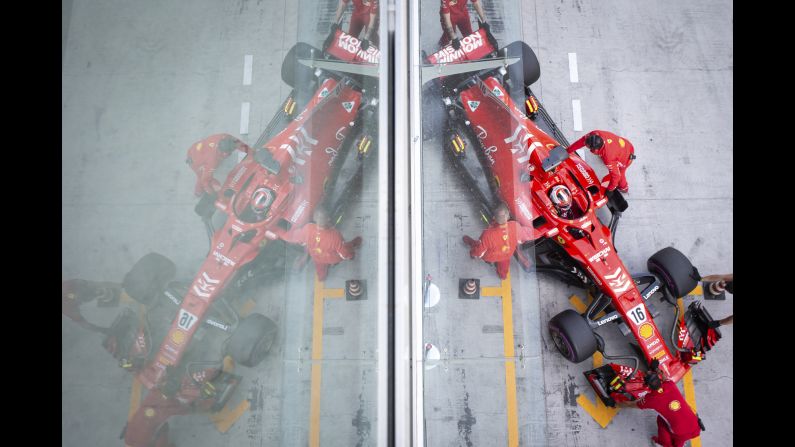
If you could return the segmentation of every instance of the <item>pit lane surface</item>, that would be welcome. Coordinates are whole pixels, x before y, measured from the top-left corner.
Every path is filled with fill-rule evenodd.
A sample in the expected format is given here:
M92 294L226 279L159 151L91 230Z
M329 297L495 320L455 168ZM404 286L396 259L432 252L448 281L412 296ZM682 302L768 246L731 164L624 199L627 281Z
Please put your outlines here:
M193 175L183 162L188 145L211 133L241 130L242 103L250 102L247 142L253 143L290 90L277 75L282 57L303 29L319 45L336 2L236 2L222 5L206 1L150 5L74 0L70 9L63 61L63 277L118 281L136 260L151 250L166 254L176 262L179 276L190 278L206 252L206 235L194 212ZM584 133L574 130L573 100L580 101L583 131L598 127L624 135L634 143L639 157L629 171L630 205L619 226L617 247L630 270L644 270L646 257L665 245L673 245L689 256L704 274L732 271L732 3L721 1L642 6L627 0L600 3L536 1L498 3L482 0L500 44L523 38L538 54L543 72L536 92L570 142ZM445 293L443 301L425 315L426 340L439 346L444 360L426 372L427 445L503 445L516 438L521 445L646 445L655 426L652 412L621 411L604 430L577 400L580 395L595 401L581 374L591 364L570 365L556 353L546 334L546 320L571 304L569 295L583 293L548 278L525 274L513 263L511 319L506 316L505 293L465 302L452 295L461 277L479 277L482 286L505 289L489 267L469 259L459 237L463 234L475 236L482 230L463 189L442 161L439 144L429 140L424 146L427 172L440 173L426 183L425 219L441 224L426 230L426 267ZM279 322L282 339L262 366L248 373L232 404L251 398L251 405L222 436L214 422L202 414L172 418L172 437L178 445L306 445L316 431L323 445L373 445L368 429L374 422L373 299L354 303L323 295L323 358L319 394L313 395L312 347L316 341L318 289L337 291L349 277L375 277L373 262L340 264L321 287L312 282L311 267L263 291L255 309ZM62 445L123 445L118 438L133 396L133 381L100 346L98 336L63 321ZM698 410L708 429L699 440L703 446L731 445L732 329L728 327L720 344L692 374ZM360 234L366 239L358 260L374 259L374 195L366 195L341 228L347 238ZM440 32L436 2L423 2L422 48L434 48ZM610 353L618 353L626 342L614 327L604 329ZM732 296L727 301L706 303L714 317L732 313ZM569 53L577 53L578 83L570 82ZM243 85L246 55L252 55L252 85ZM598 160L585 154L600 175L606 172ZM516 392L510 390L509 365L513 364Z

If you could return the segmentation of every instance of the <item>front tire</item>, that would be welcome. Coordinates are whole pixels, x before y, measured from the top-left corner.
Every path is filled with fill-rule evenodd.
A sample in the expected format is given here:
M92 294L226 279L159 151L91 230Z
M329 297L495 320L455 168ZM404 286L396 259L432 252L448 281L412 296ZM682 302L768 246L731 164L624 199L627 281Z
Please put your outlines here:
M149 305L152 301L166 286L169 280L173 278L176 273L176 266L170 259L160 254L152 252L142 257L125 276L122 283L123 290L132 298L145 305Z
M553 342L560 353L568 360L574 363L579 363L591 357L597 350L597 341L591 328L585 318L572 309L567 309L553 317L549 322L548 326Z
M277 326L275 322L261 314L255 313L248 316L242 320L230 338L226 347L226 354L231 356L234 361L239 364L248 367L255 367L263 360L271 348L276 337L277 333Z
M700 276L696 269L685 255L673 247L666 247L652 255L647 262L647 267L649 271L658 275L671 293L677 298L685 296L697 286Z

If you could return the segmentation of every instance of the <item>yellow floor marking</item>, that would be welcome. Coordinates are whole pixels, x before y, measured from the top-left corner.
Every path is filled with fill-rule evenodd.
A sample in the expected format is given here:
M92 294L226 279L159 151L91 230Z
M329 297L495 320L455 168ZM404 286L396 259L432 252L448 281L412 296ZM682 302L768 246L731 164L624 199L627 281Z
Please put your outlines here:
M130 421L140 406L142 386L141 382L135 377L132 383L132 389L131 393L129 410L128 415L128 421Z
M488 297L501 297L502 291L502 287L483 287L481 292L481 296Z
M135 302L122 288L120 295L120 303L125 304L130 304Z
M223 409L217 413L209 415L219 432L226 433L229 429L242 415L245 412L249 409L250 403L248 399L245 399L234 408L230 410L228 403Z
M253 309L256 305L255 301L251 299L249 299L241 305L239 312L238 312L241 318L242 318L248 315Z
M685 399L695 413L697 412L696 397L692 373L692 368L684 375L683 379ZM677 303L680 310L681 318L684 318L684 306L682 298L678 298ZM691 447L701 447L700 436L691 440ZM692 291L691 294L695 294Z
M513 320L512 309L512 293L510 272L505 279L501 281L500 287L483 287L481 290L481 296L490 297L498 297L502 299L503 330L504 339L505 373L508 440L508 447L515 447L519 445L518 421L518 409L516 387L516 380Z
M312 358L310 402L310 447L319 447L320 411L320 401L322 370L322 366L319 362L322 358L322 349L324 302L324 298L341 298L345 296L344 289L328 289L324 288L324 283L320 281L315 274L313 299L312 354Z
M688 296L693 295L703 295L703 289L701 285L699 284L691 291L687 294Z

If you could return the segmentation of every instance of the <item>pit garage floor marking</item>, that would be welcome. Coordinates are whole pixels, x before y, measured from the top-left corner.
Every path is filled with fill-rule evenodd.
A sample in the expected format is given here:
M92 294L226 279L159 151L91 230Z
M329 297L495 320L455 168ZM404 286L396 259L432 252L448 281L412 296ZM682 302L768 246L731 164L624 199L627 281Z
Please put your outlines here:
M515 447L519 445L518 426L518 418L516 388L515 352L514 351L512 303L511 276L509 272L506 279L501 281L501 286L497 287L483 287L481 294L484 297L498 297L502 298L503 329L504 341L505 371L507 415L508 441L508 447Z
M322 348L324 308L325 298L341 298L345 296L344 289L326 289L321 281L315 275L314 290L312 340L312 353L310 419L310 438L309 447L319 447L320 415L320 399L322 371Z
M576 400L579 406L583 408L602 428L605 428L620 410L619 408L612 408L607 406L597 397L595 403L583 394L580 394ZM685 375L683 380L685 399L694 411L697 412L696 397L692 373L692 368ZM580 313L584 313L588 305L577 296L573 294L570 298L570 304ZM603 365L603 358L601 353L596 352L593 357L593 367L597 368ZM702 295L703 291L701 285L697 285L688 295ZM701 447L700 436L691 440L691 447ZM684 316L684 307L682 298L679 298L677 302L680 309L680 313ZM589 304L593 298L589 295ZM603 311L600 316L604 314Z

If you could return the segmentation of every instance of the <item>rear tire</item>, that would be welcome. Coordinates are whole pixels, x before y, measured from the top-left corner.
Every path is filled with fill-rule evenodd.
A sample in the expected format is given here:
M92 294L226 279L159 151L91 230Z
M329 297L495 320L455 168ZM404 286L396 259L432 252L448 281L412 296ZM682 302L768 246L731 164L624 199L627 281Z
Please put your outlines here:
M310 59L313 50L316 58L320 58L324 52L310 45L303 42L297 42L286 54L281 67L281 75L284 82L294 88L298 86L304 87L309 85L313 75L313 70L309 67L299 62L298 59Z
M234 361L239 364L248 367L255 367L263 360L269 351L276 337L277 331L277 326L275 322L261 314L255 313L248 316L242 320L230 338L226 347L226 354L231 356Z
M515 57L519 57L520 61L509 66L508 68L509 78L516 80L522 79L524 86L529 86L536 82L540 77L540 64L533 50L525 43L521 41L515 41L505 47L509 58Z
M650 272L657 274L671 293L677 298L685 296L697 286L700 276L696 269L685 255L673 247L666 247L652 255L647 262L647 267Z
M145 305L149 305L152 301L160 292L164 290L168 282L173 278L176 273L176 266L171 260L162 255L153 252L146 255L141 258L124 277L122 284L124 291L132 298Z
M568 360L574 363L579 363L591 357L597 350L597 341L591 328L585 318L572 309L567 309L553 317L549 322L548 326L553 342L560 353Z

